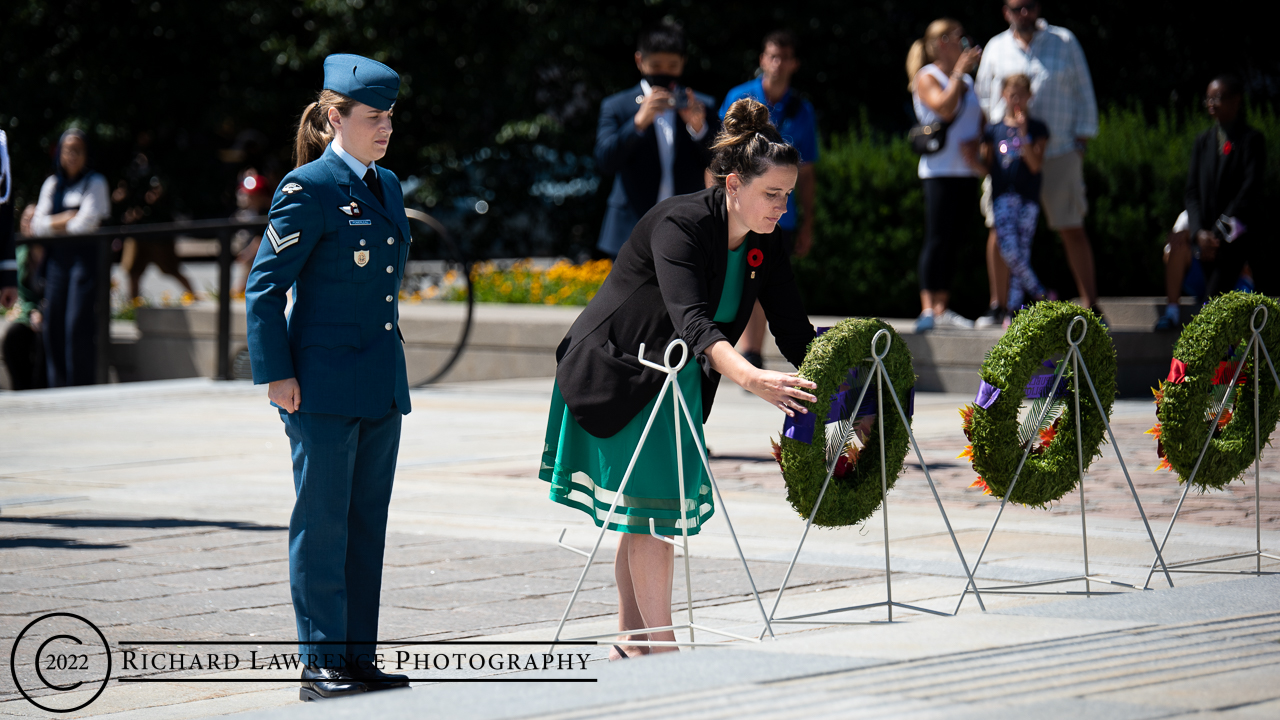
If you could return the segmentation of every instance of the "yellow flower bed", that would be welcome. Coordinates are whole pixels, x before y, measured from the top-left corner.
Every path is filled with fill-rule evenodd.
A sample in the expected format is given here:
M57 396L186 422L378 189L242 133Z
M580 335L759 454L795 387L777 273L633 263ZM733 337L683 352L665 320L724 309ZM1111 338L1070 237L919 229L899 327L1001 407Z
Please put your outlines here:
M475 265L471 272L475 298L479 302L525 303L553 305L586 305L599 289L611 270L612 264L608 259L585 262L577 266L563 259L546 269L535 268L531 260L521 260L505 270L490 262ZM453 299L462 299L461 290L455 290Z

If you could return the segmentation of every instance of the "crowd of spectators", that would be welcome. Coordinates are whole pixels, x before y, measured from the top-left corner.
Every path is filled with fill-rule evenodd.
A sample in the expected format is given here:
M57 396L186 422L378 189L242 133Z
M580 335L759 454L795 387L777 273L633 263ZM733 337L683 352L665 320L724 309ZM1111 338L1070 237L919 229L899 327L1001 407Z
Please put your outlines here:
M129 161L113 185L94 166L88 135L74 126L63 133L52 151L52 173L45 179L35 202L27 203L15 225L13 187L8 136L0 130L0 305L6 321L0 349L13 390L93 384L97 379L98 337L98 303L102 271L97 240L63 240L14 244L14 229L29 239L91 233L105 225L131 226L176 220L166 177L154 161L152 134L146 131L139 133ZM275 179L246 162L275 170L274 164L266 158L265 137L253 130L237 135L235 144L219 158L237 170L235 220L260 215L267 209ZM184 289L184 298L199 299L198 291L183 271L174 238L143 238L124 237L113 244L127 279L127 298L141 298L140 281L150 264L171 277ZM235 246L248 254L256 250L259 236L237 236Z
M1089 65L1074 34L1041 18L1041 0L1003 0L1001 11L1009 27L981 47L954 18L936 19L910 48L906 64L912 103L919 126L936 133L936 145L922 151L917 170L923 186L925 231L917 265L921 307L915 330L1001 326L1024 304L1057 296L1044 286L1031 263L1031 247L1040 215L1061 240L1082 307L1095 307L1097 296L1093 253L1083 225L1088 211L1083 172L1083 156L1099 125ZM682 84L688 45L681 26L668 19L640 34L634 56L638 82L601 102L595 152L600 173L614 176L595 255L614 258L642 216L661 201L708 186L709 147L730 104L747 96L764 104L783 138L801 153L800 179L777 229L796 256L804 256L812 245L818 147L817 110L790 82L800 65L796 36L782 30L764 37L756 76L726 92L722 101ZM1231 289L1251 289L1260 279L1272 287L1268 222L1263 204L1266 150L1263 135L1248 125L1242 81L1230 74L1212 79L1204 103L1214 125L1198 137L1189 162L1184 208L1165 245L1167 304L1155 329L1179 328L1183 293L1204 300ZM14 201L7 135L0 130L0 304L10 322L3 341L3 353L14 388L87 384L95 380L97 253L93 243L65 242L13 247ZM113 186L93 168L87 134L73 127L62 134L54 150L53 170L19 221L22 234L37 237L90 232L112 216L122 225L173 220L168 182L154 160L150 133L139 133L131 161ZM235 172L235 218L265 212L279 173L260 131L229 129L220 160ZM990 299L988 311L974 322L948 307L958 254L981 252L969 239L980 212L989 230L985 252ZM153 263L195 298L197 292L181 269L173 241L125 239L121 259L134 298L145 269ZM744 356L760 366L765 322L758 306L739 346ZM250 261L261 238L246 233L235 242L242 265Z

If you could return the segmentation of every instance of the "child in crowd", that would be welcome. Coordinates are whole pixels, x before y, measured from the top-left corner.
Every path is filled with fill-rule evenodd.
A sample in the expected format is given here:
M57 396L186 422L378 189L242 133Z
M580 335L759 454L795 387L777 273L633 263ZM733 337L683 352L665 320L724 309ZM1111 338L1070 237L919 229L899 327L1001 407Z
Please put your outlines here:
M991 175L994 217L1000 252L1011 273L1010 286L1004 313L1005 317L1022 306L1025 297L1035 300L1045 299L1046 292L1030 265L1031 247L1037 224L1041 186L1041 172L1049 131L1044 122L1028 117L1027 106L1032 96L1030 78L1023 74L1013 74L1002 81L1002 93L1006 107L1003 119L989 126L983 136L981 150L983 159Z

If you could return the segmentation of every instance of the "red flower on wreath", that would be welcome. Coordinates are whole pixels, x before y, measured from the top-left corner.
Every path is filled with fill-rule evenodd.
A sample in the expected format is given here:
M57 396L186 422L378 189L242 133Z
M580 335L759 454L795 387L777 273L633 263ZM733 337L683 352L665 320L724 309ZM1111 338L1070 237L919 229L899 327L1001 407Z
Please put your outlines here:
M1225 156L1230 154L1232 149L1232 143L1229 141L1225 141L1223 147L1223 155Z
M754 268L760 267L763 261L764 256L762 251L758 248L754 248L749 251L747 258L747 261L750 266Z
M1185 379L1187 368L1186 363L1174 357L1171 362L1170 372L1165 382L1172 383L1180 383Z

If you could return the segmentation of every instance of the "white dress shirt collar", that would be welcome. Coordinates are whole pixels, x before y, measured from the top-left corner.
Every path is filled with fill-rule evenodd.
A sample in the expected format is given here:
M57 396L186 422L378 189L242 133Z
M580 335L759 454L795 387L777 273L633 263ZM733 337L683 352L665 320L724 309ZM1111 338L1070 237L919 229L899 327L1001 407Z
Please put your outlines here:
M366 166L343 149L338 139L335 137L331 144L334 153L345 162L357 178L363 179L366 173L370 169L376 169L375 163L371 162Z

